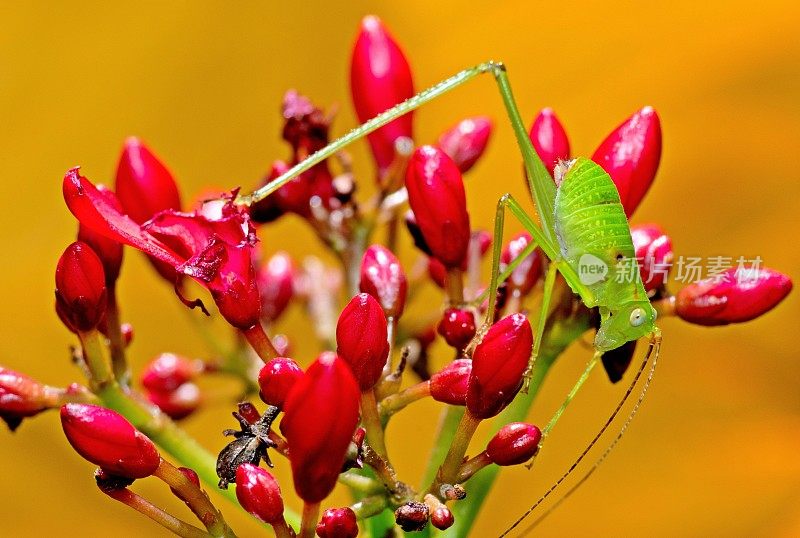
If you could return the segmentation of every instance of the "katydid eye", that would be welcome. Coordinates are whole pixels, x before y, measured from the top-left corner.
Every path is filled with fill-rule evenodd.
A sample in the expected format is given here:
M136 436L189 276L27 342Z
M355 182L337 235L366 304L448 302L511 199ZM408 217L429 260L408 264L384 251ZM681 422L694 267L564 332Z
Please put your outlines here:
M634 327L639 327L644 323L645 319L645 314L642 308L636 308L631 311L630 318L630 324Z

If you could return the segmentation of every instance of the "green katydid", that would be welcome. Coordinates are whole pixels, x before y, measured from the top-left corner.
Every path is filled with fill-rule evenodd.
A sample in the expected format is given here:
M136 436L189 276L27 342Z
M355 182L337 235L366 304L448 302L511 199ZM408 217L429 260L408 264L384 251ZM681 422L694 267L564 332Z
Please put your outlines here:
M545 435L553 426L603 353L648 335L651 346L633 383L607 423L575 463L562 477L534 506L538 506L572 471L608 427L630 394L654 349L657 360L661 334L655 324L656 312L650 303L638 272L630 279L621 281L615 278L581 279L582 271L587 262L601 264L607 272L621 261L635 258L628 222L613 182L600 166L585 158L559 163L555 183L532 146L514 99L504 65L494 62L487 62L460 72L378 115L292 167L279 177L250 194L238 196L237 203L247 206L261 200L295 177L333 155L354 141L483 73L491 73L496 81L522 155L539 222L529 215L509 193L501 197L497 205L489 297L495 298L499 282L511 271L511 266L501 275L499 269L503 228L506 208L516 217L534 240L517 259L522 259L538 246L550 261L543 285L543 297L532 356L525 375L527 383L542 340L557 273L561 275L588 308L598 307L601 324L594 340L595 352L584 373L570 392L567 399L544 430ZM493 300L489 303L484 329L494 318L496 306ZM623 430L641 402L647 383ZM589 473L606 457L608 450Z

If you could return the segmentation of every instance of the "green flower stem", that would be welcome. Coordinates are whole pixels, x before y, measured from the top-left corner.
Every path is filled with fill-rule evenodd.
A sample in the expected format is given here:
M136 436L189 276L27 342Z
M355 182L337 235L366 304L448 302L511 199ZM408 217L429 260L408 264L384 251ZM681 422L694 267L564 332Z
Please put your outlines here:
M383 458L387 458L387 450L385 444L383 427L379 415L374 389L369 389L361 392L361 406L362 424L366 431L366 436L369 444L374 451Z
M474 416L467 410L463 415L454 435L453 440L443 463L440 468L437 477L433 482L428 491L438 495L438 486L442 484L455 484L458 478L459 472L471 439L480 423L480 419Z
M111 360L102 334L96 328L88 331L81 331L78 335L80 339L83 352L83 359L90 375L90 384L93 390L96 392L111 384L115 384L114 378L111 365Z
M250 328L242 331L242 333L258 355L265 363L279 356L279 355L273 344L260 323L257 323Z
M458 268L451 268L447 270L446 281L446 290L451 306L456 307L461 307L464 302L463 277L463 272Z
M351 509L355 512L357 519L362 520L369 518L383 511L387 508L388 501L385 495L373 495L364 498L358 501L351 506Z
M176 492L180 498L184 501L212 535L216 537L236 537L225 521L221 513L211 502L207 494L190 480L173 465L162 459L160 464L154 475L163 481Z
M113 286L108 289L108 300L105 323L110 345L111 358L114 375L119 384L126 387L130 385L130 372L125 355L125 344L121 329L120 317L116 297L115 289Z
M348 487L352 490L360 492L361 494L368 495L376 494L385 492L385 488L382 483L369 477L351 472L347 472L339 475L338 482Z
M212 535L183 521L178 519L155 506L147 500L126 488L121 489L107 490L102 490L106 495L134 509L170 531L176 535L185 538L210 538Z
M273 529L275 533L276 538L295 538L295 534L293 530L291 530L285 519L283 519L272 524Z
M388 396L381 401L379 407L379 412L382 419L386 419L393 414L401 410L411 403L423 398L430 396L430 384L427 380L407 388L400 392Z
M483 452L463 463L459 471L458 480L457 478L458 483L463 483L470 479L475 474L482 469L492 463L487 452L484 450Z
M298 538L314 538L317 524L319 520L320 504L319 502L313 503L305 502L303 509L301 526Z

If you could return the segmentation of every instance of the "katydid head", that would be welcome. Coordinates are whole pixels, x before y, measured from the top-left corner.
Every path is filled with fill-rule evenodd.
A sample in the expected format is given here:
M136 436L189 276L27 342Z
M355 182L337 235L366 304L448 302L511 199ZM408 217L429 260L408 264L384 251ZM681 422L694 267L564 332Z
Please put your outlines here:
M594 341L595 348L603 352L618 348L627 342L635 340L654 332L655 328L656 311L648 301L630 301L619 306L608 308L601 307L601 324Z

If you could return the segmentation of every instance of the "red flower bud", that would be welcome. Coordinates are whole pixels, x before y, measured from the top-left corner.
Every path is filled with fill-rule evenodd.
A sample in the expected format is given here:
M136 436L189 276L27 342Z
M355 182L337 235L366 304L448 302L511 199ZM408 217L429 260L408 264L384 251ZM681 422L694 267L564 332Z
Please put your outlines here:
M58 262L55 275L56 287L56 306L60 316L71 330L80 331L87 331L96 327L105 315L107 295L104 272L102 263L96 254L86 243L76 242L67 247Z
M258 378L258 382L260 389L259 396L266 403L283 409L287 397L290 391L294 386L304 375L302 370L296 362L290 358L278 357L267 362L261 369Z
M407 279L398 259L391 251L380 245L372 245L365 252L361 262L360 290L371 295L379 302L387 317L399 318L403 311L407 292Z
M351 93L357 117L362 123L397 104L413 96L414 92L411 70L404 53L378 17L370 15L363 18L353 50L351 61ZM367 136L378 168L383 171L390 165L395 156L394 142L399 137L412 137L412 114L408 113L396 119Z
M639 265L641 279L647 291L653 291L665 285L673 259L673 252L671 240L657 225L638 225L630 228L637 261Z
M276 321L287 307L294 294L293 282L294 278L294 267L290 256L284 252L276 252L261 268L258 273L258 286L261 294L262 312L262 318L269 323Z
M470 170L485 151L492 129L492 122L488 117L480 116L464 119L441 135L438 141L438 146L455 162L462 174Z
M744 269L732 268L725 272L717 279L710 279L691 284L681 289L677 295L675 307L677 315L684 320L701 325L712 326L749 321L769 311L782 301L792 289L792 283L788 276L767 268L756 268Z
M455 308L449 308L444 311L443 316L438 326L438 333L442 336L449 345L458 350L462 350L471 340L475 334L476 330L475 320L473 311Z
M465 259L470 238L470 228L463 182L460 172L453 161L441 150L432 146L422 146L416 150L409 161L406 179L409 201L418 225L427 245L434 256L448 268L459 267Z
M199 388L194 382L188 382L182 384L173 390L161 391L156 390L147 392L148 400L159 408L164 413L174 420L179 420L188 416L198 409L201 403L201 393Z
M290 447L290 460L296 492L300 498L309 503L321 502L332 491L342 467L359 418L359 388L348 365L334 353L327 352L320 355L290 392L285 405L285 414L280 427Z
M197 360L193 360L171 353L161 353L149 362L145 367L141 375L141 383L147 389L153 391L171 391L194 378L203 371L203 363Z
M529 460L537 453L542 436L541 431L537 426L521 422L515 422L503 426L487 445L486 452L492 462L501 466L507 466L520 464Z
M61 407L61 420L63 429L70 444L82 457L111 474L134 479L147 477L154 473L160 463L160 456L152 441L136 429L122 416L114 411L97 406L85 404L69 403Z
M454 517L450 509L444 505L439 505L432 513L430 519L433 526L440 530L445 530L451 527L454 522Z
M0 417L8 423L12 430L16 428L22 418L33 416L48 408L44 401L45 395L45 386L37 381L23 374L4 368L0 366Z
M513 271L507 281L508 285L522 295L528 294L541 276L542 272L542 261L538 250L534 250L534 252L525 258ZM532 240L531 236L526 232L522 232L510 240L503 250L501 256L501 262L505 267L512 262L522 253ZM500 270L504 270L503 265Z
M322 515L321 519L316 528L317 535L321 538L356 538L359 532L356 515L352 509L348 507L342 508L333 508L325 510Z
M164 165L150 150L145 144L135 137L130 137L125 142L116 173L115 190L120 203L129 217L139 224L143 223L162 210L180 210L180 197L177 185L171 173Z
M561 160L570 159L570 144L565 129L551 108L543 108L535 119L529 133L530 139L537 153L552 176L556 164Z
M78 241L85 243L91 247L93 251L97 254L103 265L106 285L111 290L119 275L123 257L123 245L119 242L102 235L83 225L80 224L77 237ZM122 212L122 208L114 193L101 185L99 185L98 190L101 196L105 197L109 203L115 206Z
M533 345L533 337L529 320L522 314L516 313L502 319L490 327L483 339L476 347L473 354L473 362L466 400L467 408L476 418L485 419L496 415L511 402L521 387L523 374L528 364Z
M457 359L435 374L430 379L430 391L431 395L434 400L452 405L464 406L466 402L466 398L470 376L472 369L472 360L468 359Z
M367 293L360 293L353 298L344 309L339 318L336 331L337 345L337 353L350 367L362 391L371 389L379 380L388 357L389 349L387 325L386 318L381 307L375 299Z
M236 495L242 507L248 512L260 520L270 524L278 523L283 521L284 506L279 485L276 479L265 469L245 462L236 469Z
M591 159L601 166L610 176L618 189L622 204L628 217L634 212L652 184L658 168L661 152L662 138L659 118L652 107L646 106L626 120L607 136L594 153Z

